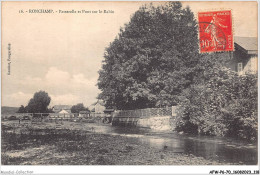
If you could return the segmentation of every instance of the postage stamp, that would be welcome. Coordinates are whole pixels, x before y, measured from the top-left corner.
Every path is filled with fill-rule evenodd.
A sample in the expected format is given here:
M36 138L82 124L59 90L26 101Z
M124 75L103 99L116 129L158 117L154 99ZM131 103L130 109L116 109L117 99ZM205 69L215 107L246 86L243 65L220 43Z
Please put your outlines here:
M233 38L232 23L232 19L231 10L225 10L221 11L217 11L199 12L198 13L199 31L200 53L212 52L229 51L233 51L234 49Z

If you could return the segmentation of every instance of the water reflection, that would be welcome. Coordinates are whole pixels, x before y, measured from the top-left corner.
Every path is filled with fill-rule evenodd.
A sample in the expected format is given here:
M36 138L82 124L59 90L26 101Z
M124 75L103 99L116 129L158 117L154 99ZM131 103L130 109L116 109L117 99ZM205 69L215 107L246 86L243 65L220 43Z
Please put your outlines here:
M94 126L96 132L98 132L115 135L119 135L128 137L132 137L135 141L143 144L147 144L152 147L160 149L165 149L170 150L177 153L192 154L199 157L203 157L207 159L238 164L257 165L257 146L243 142L232 139L213 137L205 136L201 136L181 135L177 133L173 132L156 132L146 128L113 127L109 125L105 126Z

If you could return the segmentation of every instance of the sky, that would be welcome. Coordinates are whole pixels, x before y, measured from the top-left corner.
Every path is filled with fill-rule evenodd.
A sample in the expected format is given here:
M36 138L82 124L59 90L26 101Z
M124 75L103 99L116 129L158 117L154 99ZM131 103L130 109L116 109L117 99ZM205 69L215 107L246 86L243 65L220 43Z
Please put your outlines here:
M26 105L35 92L42 90L47 91L52 100L50 106L62 104L65 105L74 105L78 103L83 103L88 106L95 102L97 96L100 92L97 86L98 72L101 68L103 57L105 50L118 34L121 27L130 21L130 17L143 4L149 2L2 2L2 58L1 62L2 84L1 105L17 107L22 105ZM233 27L235 36L242 36L257 37L257 2L230 2L183 2L183 7L190 6L196 17L197 11L205 11L227 9L232 9ZM66 10L87 11L110 10L115 13L99 13L95 14L91 13L58 13L59 10L66 11ZM27 11L36 9L52 9L55 13L50 14L46 13L26 13ZM8 44L10 44L11 59L10 68L10 75L8 75ZM24 13L19 13L22 9Z

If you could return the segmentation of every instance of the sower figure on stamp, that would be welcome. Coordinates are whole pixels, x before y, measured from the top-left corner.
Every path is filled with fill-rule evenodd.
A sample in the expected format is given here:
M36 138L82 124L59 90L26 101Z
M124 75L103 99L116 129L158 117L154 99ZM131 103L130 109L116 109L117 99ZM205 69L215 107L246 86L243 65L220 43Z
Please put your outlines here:
M217 17L215 13L213 16L213 18L208 26L205 30L205 33L210 33L212 42L212 46L214 46L216 50L217 48L217 46L220 45L223 47L224 50L225 46L224 41L220 41L223 40L223 38L219 36L218 37L218 33L221 31L218 31L218 27L226 28L228 27L220 23L224 20L222 19Z

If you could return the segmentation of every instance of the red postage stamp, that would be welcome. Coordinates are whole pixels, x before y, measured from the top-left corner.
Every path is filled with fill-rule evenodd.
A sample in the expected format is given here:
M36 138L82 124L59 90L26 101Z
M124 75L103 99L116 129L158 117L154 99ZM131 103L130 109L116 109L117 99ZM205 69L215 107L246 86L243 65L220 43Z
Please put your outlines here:
M200 12L198 13L199 31L200 52L203 53L210 52L229 51L233 51L234 49L233 39L232 22L231 10L226 10L222 11Z

